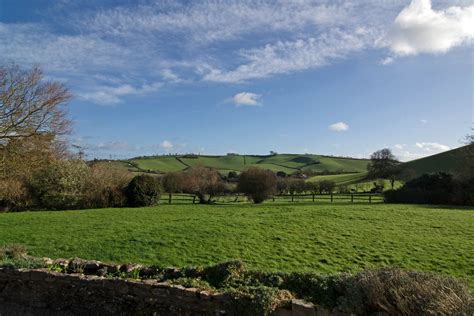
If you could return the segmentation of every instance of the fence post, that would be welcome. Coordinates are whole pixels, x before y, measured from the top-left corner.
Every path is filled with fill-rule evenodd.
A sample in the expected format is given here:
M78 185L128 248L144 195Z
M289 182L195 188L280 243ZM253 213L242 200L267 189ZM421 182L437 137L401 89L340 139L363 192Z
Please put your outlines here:
M332 192L330 196L331 198L331 204L333 201L333 196Z
M371 203L372 197L372 195L369 195L369 203Z
M193 204L195 204L196 196L193 196Z
M291 198L291 202L295 201L292 199L294 199L294 195L292 193Z
M168 203L171 204L172 200L172 192L171 194L170 192L169 197Z
M273 195L272 199L274 203L275 201L275 197Z
M355 195L351 194L351 203L355 202L354 201L354 196Z
M315 200L315 194L312 194L312 201L314 204Z

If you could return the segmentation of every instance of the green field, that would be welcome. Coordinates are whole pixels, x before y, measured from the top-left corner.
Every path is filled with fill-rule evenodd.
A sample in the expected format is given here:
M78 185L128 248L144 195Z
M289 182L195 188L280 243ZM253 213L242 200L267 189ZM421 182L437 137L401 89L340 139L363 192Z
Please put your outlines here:
M162 205L150 208L85 210L81 211L8 213L0 214L0 245L14 243L25 244L34 256L71 257L75 256L106 261L151 263L176 266L208 264L234 258L242 258L251 268L272 271L315 271L323 273L361 269L365 267L395 266L415 270L429 271L468 279L470 286L474 288L474 208L456 208L436 206L370 204L273 204L247 205Z
M468 165L472 166L474 159L474 145L466 146L455 149L438 154L423 158L407 162L401 165L402 167L402 177L409 179L420 176L426 173L443 172L454 174L461 174L470 169L465 169Z
M299 171L311 171L320 172L324 171L339 172L365 172L368 160L314 155L282 154L268 156L238 155L212 156L197 156L193 157L183 156L157 156L131 159L130 162L134 163L141 169L161 172L180 171L192 166L201 165L218 169L222 174L226 174L230 171L240 172L252 167L258 167L276 172L281 171L290 174ZM125 165L129 161L124 161Z

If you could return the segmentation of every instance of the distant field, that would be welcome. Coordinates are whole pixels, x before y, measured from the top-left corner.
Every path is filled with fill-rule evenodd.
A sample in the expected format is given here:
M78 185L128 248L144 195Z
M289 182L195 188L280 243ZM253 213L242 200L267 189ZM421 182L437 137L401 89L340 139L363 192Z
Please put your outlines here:
M274 171L275 172L282 171L288 174L291 174L299 170L320 172L324 171L339 172L365 172L368 160L355 159L349 158L342 158L314 155L282 154L271 156L233 155L217 156L199 156L195 157L171 156L160 156L131 159L130 162L134 163L141 169L162 172L180 171L192 166L201 165L218 169L222 174L226 174L230 171L242 172L250 167L258 167Z
M264 270L333 272L361 269L365 267L398 266L409 269L427 271L467 278L474 289L474 208L456 208L436 206L397 205L379 204L296 204L270 204L256 205L161 205L153 208L85 210L81 211L8 213L0 214L0 244L20 243L26 245L35 256L64 257L76 256L106 261L127 262L181 266L207 264L233 258L240 258L246 261L251 268Z

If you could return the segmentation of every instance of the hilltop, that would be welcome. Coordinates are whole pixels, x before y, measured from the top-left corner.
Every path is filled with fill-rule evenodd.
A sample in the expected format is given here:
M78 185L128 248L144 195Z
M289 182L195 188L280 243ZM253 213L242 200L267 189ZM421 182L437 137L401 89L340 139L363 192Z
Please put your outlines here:
M362 159L305 154L280 154L260 156L258 155L245 155L229 154L220 156L200 155L153 156L147 157L138 157L127 160L117 161L112 161L111 164L118 168L125 168L134 172L143 172L164 173L168 172L181 171L197 165L201 165L217 169L221 174L226 175L232 171L239 173L244 170L250 167L258 167L270 170L274 172L283 172L289 175L299 172L326 174L361 173L367 170L368 159Z
M140 173L152 173L156 174L186 170L197 165L215 168L224 176L232 171L238 173L250 167L257 167L270 170L274 172L283 172L288 175L303 173L307 176L307 181L316 181L329 180L333 181L338 185L343 185L353 187L357 185L358 190L370 190L373 186L374 180L367 179L367 165L370 159L362 159L321 155L303 154L248 155L229 154L227 155L172 155L137 157L126 160L108 161L102 161L94 162L105 164L109 167ZM466 166L472 165L474 158L473 147L466 146L401 164L400 180L406 181L427 173L444 172L458 175L465 172ZM389 180L384 180L385 187L390 188ZM396 187L400 186L403 182L397 181Z
M474 145L469 145L458 148L434 155L414 160L401 164L402 172L401 176L405 180L421 176L422 174L440 172L450 173L456 175L464 173L471 165L471 169L474 161Z

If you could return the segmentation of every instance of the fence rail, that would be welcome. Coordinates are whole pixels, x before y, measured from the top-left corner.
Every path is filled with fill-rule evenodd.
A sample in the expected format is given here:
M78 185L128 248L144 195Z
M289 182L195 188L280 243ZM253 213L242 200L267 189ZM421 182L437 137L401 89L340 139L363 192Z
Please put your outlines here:
M342 203L380 203L384 202L383 194L354 193L339 194L288 194L276 195L269 199L267 203L283 202L290 203L312 202L313 203L321 202ZM176 193L166 193L162 195L161 202L163 204L189 204L187 203L195 204L200 202L197 196L192 194ZM249 201L245 195L237 194L232 195L215 196L212 200L218 203L248 203Z

